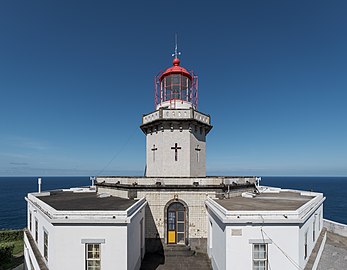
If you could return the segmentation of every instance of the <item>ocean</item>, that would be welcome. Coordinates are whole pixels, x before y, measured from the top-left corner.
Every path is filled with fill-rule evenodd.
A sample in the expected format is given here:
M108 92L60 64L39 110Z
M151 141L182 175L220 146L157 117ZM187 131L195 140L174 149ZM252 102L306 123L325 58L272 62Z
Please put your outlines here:
M26 217L27 213L25 197L29 192L38 192L37 177L0 177L0 228L13 229L20 229L26 227ZM91 183L88 177L42 177L42 191L74 187L87 186Z
M261 185L273 186L277 187L304 190L310 191L323 192L326 198L324 205L324 218L342 223L347 224L347 177L262 177ZM37 191L37 177L0 177L0 228L13 229L18 229L26 227L26 204L25 197L27 193ZM42 191L74 187L86 186L90 185L89 177L42 177Z

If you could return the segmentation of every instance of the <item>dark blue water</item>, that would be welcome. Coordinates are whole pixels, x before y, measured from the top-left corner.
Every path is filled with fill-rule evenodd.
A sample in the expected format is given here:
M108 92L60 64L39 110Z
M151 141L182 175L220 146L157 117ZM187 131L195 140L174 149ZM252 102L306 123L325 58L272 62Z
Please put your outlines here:
M262 177L261 185L271 186L285 188L296 189L309 191L322 192L326 198L324 205L324 218L342 223L347 224L347 177Z
M342 223L347 224L347 177L262 177L261 184L271 186L304 190L310 191L323 192L326 198L324 205L324 217ZM37 191L37 177L0 177L0 228L24 228L26 225L26 202L24 198L28 193ZM90 184L89 177L42 177L42 190L49 190L73 187L86 186Z
M37 177L0 177L0 228L14 228L12 229L23 228L26 226L26 204L25 197L29 192L38 192ZM47 190L51 190L65 188L85 186L90 185L89 177L42 177L42 191Z

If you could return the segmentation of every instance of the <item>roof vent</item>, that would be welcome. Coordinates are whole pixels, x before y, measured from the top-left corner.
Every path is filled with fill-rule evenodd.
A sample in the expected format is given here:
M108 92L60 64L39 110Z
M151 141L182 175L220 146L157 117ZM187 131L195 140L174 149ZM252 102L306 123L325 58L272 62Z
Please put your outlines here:
M256 196L254 193L247 192L243 192L242 195L242 197L247 198L252 198Z
M100 193L98 196L98 198L107 198L112 196L108 193Z

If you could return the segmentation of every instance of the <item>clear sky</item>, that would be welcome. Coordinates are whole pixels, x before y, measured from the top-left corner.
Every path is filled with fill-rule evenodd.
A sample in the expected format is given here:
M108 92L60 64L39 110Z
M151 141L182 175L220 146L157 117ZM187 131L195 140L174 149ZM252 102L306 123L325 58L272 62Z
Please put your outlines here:
M40 1L12 1L0 2L0 176L15 175L142 175L145 167L145 137L139 128L142 114L153 111L153 78L160 71L171 66L174 43L174 32L178 34L181 65L199 74L199 110L211 115L213 127L207 138L207 174L215 175L347 175L347 1L258 1Z

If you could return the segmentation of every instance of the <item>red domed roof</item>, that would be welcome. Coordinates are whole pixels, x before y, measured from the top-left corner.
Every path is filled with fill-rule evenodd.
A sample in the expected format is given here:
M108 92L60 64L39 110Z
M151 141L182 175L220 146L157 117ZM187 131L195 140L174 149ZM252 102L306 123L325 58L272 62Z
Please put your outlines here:
M192 79L192 77L190 73L184 68L180 66L180 60L177 58L176 57L173 61L173 66L169 68L164 72L161 74L160 79L161 80L165 77L172 74L180 74L185 76L189 78L190 79Z

